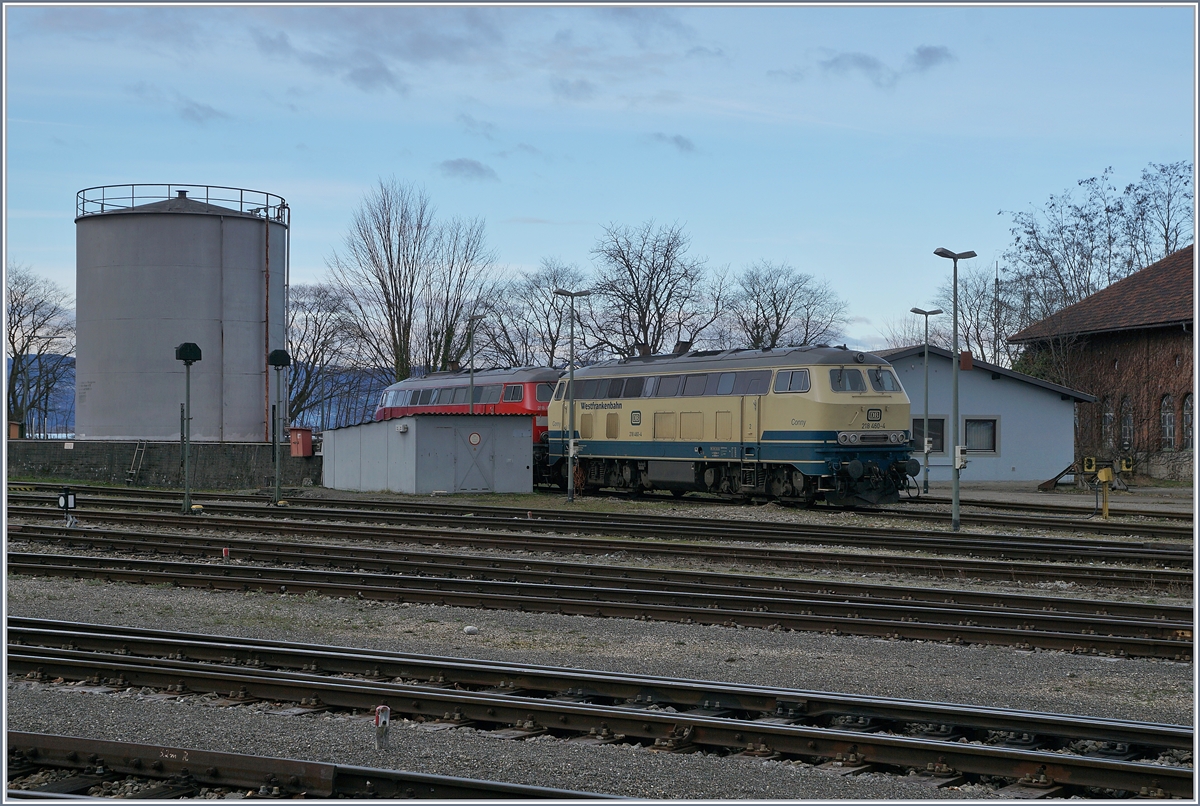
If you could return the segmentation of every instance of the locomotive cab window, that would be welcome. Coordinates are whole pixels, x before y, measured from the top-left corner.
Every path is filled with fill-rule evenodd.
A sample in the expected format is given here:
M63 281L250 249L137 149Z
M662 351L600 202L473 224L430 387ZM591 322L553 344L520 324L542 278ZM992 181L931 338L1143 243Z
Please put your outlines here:
M466 404L468 401L469 387L464 386L455 388L453 393L452 404Z
M436 390L432 389L425 389L420 391L420 396L415 405L428 405L433 395Z
M549 383L537 383L535 390L535 397L538 402L549 402L555 388Z
M882 368L867 369L867 374L871 384L872 388L875 392L887 393L903 391L897 379L890 370Z
M805 369L781 371L777 375L774 389L776 393L789 392L808 392L810 388L809 370Z
M490 385L485 387L484 386L485 393L482 402L486 404L491 404L499 402L502 389L502 385Z
M560 381L555 390L553 399L556 401L561 401L564 397L567 385L567 381Z
M728 373L721 373L718 380L716 390L716 395L730 395L733 391L736 374L728 371Z
M861 392L866 391L866 386L860 370L856 368L842 368L830 369L830 383L834 392Z
M625 384L625 378L617 378L608 381L606 398L620 398Z
M505 386L503 400L515 402L523 400L523 386L519 384Z
M576 399L583 400L590 400L595 398L598 384L599 382L593 378L582 382L576 392Z
M623 397L630 398L640 397L643 393L645 378L641 377L631 377L626 380Z

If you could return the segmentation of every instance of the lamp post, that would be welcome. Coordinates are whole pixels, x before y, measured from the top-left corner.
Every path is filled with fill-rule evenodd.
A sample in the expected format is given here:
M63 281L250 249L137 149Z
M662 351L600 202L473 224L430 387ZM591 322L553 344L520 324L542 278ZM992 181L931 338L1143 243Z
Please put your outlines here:
M284 419L286 415L282 407L282 384L281 373L284 368L290 366L291 360L287 350L277 349L270 352L267 359L268 365L274 368L276 375L276 400L274 424L273 442L275 465L273 502L278 505L281 499L281 458L280 441L282 434Z
M201 360L201 350L197 344L185 342L177 346L175 353L176 359L183 362L185 366L185 396L183 426L184 480L184 487L183 514L191 514L190 482L190 368L192 364Z
M574 344L575 298L589 296L592 292L587 290L583 291L573 292L561 289L555 289L554 294L570 298L569 363L568 398L569 411L568 430L568 491L567 502L573 502L575 483L574 477L576 448L575 443L575 429Z
M953 447L952 472L952 531L960 531L960 469L961 453L959 444L959 368L957 263L959 259L967 259L976 257L974 250L956 254L942 247L938 247L933 253L937 256L953 260L953 306L952 310L953 328L952 357L952 440Z
M913 307L910 312L925 316L924 361L924 399L923 440L924 466L923 492L928 495L929 489L929 456L932 445L928 429L929 397L928 349L929 343L929 316L943 314L941 308L928 311Z
M469 414L473 415L474 411L474 381L473 377L474 373L473 362L474 357L473 344L473 336L476 322L485 318L483 315L474 315L469 317L468 322L468 342L469 364Z

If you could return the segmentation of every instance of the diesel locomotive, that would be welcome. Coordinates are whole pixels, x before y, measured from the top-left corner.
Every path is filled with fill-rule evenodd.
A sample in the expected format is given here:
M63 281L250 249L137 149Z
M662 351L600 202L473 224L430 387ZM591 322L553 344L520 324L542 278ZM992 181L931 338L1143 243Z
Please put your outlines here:
M820 499L837 506L872 505L896 502L909 478L919 473L919 463L910 457L910 402L889 364L878 356L837 347L807 346L766 350L694 351L679 355L640 356L598 363L575 371L575 444L578 480L589 486L642 490L699 491L727 495L768 497L808 504ZM569 392L566 379L559 379L548 412L548 456L552 478L565 479L569 446L567 431Z

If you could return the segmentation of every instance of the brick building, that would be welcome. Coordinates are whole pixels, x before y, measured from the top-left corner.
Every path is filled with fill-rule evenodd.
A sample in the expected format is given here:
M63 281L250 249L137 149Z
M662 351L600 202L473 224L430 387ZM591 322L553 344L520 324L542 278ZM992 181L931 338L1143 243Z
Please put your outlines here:
M1097 404L1076 407L1076 458L1093 456L1104 462L1125 456L1134 459L1134 473L1159 478L1192 479L1194 449L1193 334L1193 246L1188 246L1009 338L1010 343L1026 345L1020 365L1050 369L1056 380L1097 396Z

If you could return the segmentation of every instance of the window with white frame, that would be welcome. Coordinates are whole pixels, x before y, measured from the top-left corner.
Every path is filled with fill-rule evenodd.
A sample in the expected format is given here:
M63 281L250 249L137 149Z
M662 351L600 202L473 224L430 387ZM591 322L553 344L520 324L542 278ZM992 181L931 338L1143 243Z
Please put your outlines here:
M1161 448L1165 451L1175 450L1175 416L1172 396L1168 394L1162 397L1160 409Z

